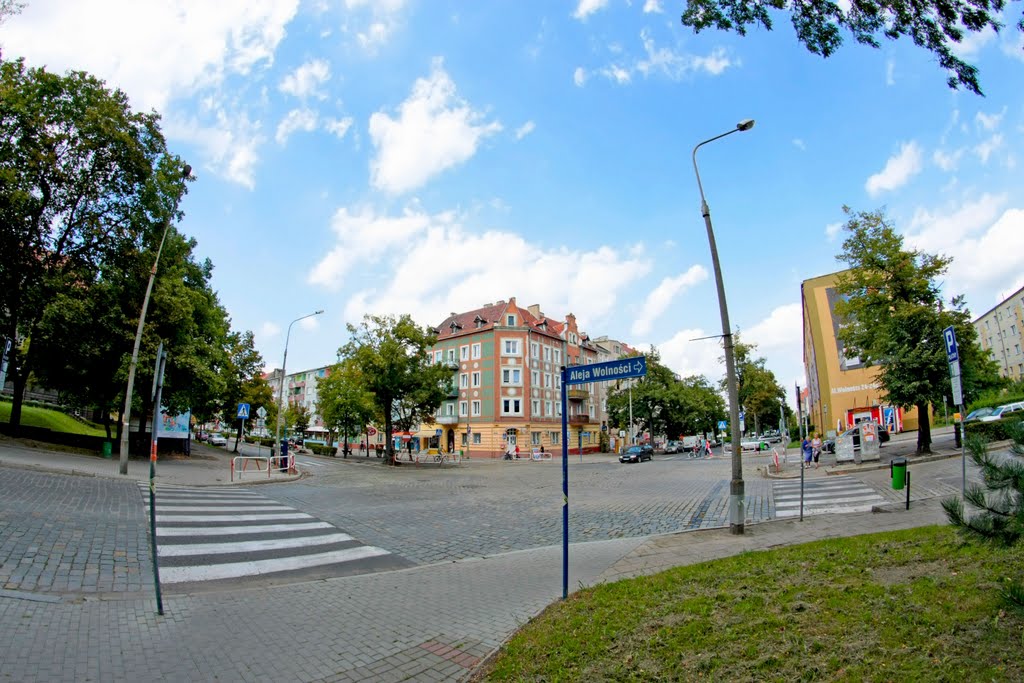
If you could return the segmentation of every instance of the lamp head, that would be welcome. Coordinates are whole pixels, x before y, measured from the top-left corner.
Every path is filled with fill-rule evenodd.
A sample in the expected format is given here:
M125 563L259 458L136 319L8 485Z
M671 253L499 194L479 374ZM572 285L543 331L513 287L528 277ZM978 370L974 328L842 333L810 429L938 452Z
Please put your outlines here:
M318 315L323 313L324 312L323 309L321 309L314 312L314 315Z
M754 125L755 121L752 119L746 119L739 122L736 126L737 130L742 131L746 131L751 129Z

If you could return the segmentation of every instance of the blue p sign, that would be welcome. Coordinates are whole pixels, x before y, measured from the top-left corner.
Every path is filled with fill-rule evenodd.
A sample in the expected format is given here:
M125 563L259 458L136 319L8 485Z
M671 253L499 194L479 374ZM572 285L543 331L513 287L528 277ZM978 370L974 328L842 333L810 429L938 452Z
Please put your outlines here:
M958 351L954 328L951 326L944 329L943 334L949 363L958 361Z

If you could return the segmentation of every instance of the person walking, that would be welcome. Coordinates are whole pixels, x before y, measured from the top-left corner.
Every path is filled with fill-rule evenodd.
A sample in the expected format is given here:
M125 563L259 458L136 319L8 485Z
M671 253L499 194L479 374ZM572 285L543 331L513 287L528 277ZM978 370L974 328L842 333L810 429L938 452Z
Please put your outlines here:
M822 446L822 441L820 437L820 433L815 433L815 435L811 442L812 450L812 455L815 469L819 468L819 462Z
M810 467L813 455L813 450L810 439L805 436L801 444L801 449L803 456L803 465L805 469Z

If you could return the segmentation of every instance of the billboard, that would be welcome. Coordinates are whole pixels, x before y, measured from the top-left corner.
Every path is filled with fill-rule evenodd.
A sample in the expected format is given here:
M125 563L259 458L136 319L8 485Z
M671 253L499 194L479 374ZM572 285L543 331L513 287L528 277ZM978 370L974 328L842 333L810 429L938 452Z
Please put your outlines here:
M165 412L162 407L160 414L161 419L157 420L157 438L188 439L191 416L190 411L177 415L172 415Z

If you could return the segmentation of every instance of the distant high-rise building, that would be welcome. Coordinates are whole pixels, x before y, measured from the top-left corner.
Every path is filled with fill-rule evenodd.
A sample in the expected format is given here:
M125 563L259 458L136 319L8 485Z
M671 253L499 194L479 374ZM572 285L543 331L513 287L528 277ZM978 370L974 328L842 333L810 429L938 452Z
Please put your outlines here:
M1024 379L1024 287L1022 287L988 311L976 319L973 324L977 332L979 345L998 363L1001 376L1015 380Z

